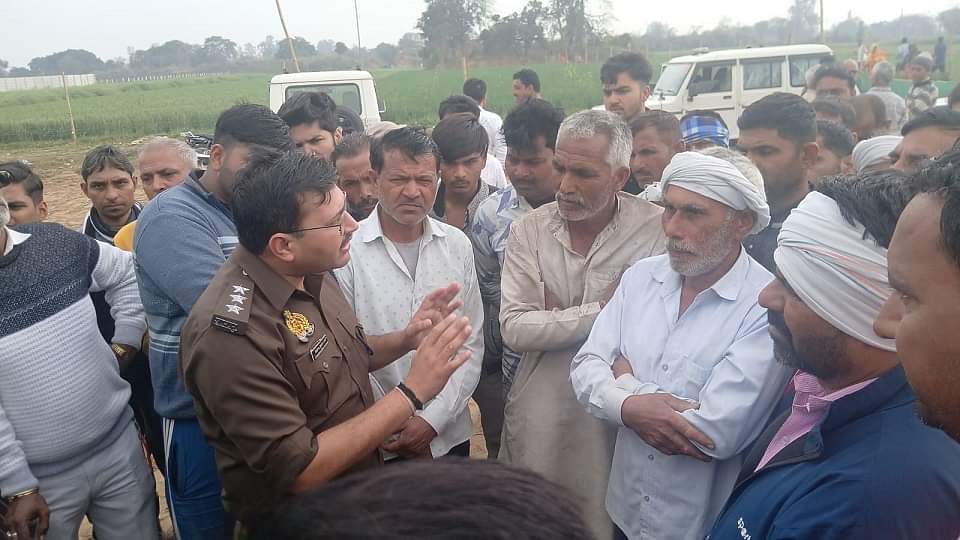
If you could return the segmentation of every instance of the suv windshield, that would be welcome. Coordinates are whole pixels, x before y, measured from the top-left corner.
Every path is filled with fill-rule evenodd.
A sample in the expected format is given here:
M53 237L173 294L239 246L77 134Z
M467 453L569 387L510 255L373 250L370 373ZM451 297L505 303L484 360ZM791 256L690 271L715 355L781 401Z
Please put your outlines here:
M691 67L691 64L667 64L663 70L657 82L657 83L652 95L677 96L682 85Z

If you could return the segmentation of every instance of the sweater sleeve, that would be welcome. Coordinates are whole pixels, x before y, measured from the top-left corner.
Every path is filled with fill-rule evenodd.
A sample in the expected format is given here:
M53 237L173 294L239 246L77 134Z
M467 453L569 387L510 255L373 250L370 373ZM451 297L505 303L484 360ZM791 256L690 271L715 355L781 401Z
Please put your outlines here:
M98 253L91 275L91 292L105 291L105 300L110 305L111 315L115 322L114 342L139 348L146 328L145 312L140 299L132 254L110 245L97 242Z
M8 419L2 405L0 405L0 495L5 497L37 487L39 483L32 473L27 462L21 443L17 438L12 425Z

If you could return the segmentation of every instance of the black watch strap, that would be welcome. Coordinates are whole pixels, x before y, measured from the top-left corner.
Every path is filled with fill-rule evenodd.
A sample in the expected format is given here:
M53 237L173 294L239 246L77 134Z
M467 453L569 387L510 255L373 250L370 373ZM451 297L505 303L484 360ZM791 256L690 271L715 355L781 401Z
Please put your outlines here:
M414 406L415 410L419 411L423 411L423 404L413 391L402 382L397 383L397 388L411 401Z

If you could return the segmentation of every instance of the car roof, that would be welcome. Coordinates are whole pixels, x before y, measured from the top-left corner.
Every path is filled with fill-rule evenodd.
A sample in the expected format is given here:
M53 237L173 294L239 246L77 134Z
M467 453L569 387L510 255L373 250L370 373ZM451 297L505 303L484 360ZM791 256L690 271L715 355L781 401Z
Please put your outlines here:
M834 53L828 46L820 44L807 44L805 45L794 45L721 50L683 56L672 58L668 63L690 63L758 58L804 55L829 55Z
M374 78L369 72L352 70L350 71L332 71L306 72L283 74L274 76L271 80L271 84L309 83L366 80Z

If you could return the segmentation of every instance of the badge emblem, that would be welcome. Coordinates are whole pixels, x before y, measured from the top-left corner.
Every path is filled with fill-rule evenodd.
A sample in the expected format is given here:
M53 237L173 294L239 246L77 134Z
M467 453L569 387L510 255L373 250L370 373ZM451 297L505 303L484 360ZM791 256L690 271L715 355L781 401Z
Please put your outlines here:
M283 313L288 330L297 337L299 341L306 343L313 334L315 330L315 326L303 314L284 310Z

